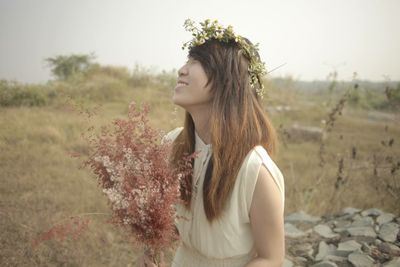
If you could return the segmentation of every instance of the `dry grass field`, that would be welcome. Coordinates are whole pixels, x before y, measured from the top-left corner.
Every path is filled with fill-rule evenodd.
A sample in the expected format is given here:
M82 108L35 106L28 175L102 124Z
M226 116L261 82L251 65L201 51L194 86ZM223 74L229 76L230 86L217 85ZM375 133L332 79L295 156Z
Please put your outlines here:
M153 78L150 74L134 77L128 76L122 69L110 74L106 72L69 82L52 82L42 88L52 92L53 98L42 106L10 105L0 107L0 266L134 266L136 258L134 250L123 231L107 223L109 211L106 200L97 186L95 179L88 170L79 168L82 159L70 157L73 152L87 153L87 145L80 136L91 123L97 126L108 124L115 118L126 117L129 101L149 103L151 108L150 120L153 126L167 131L181 125L183 111L172 106L171 99L174 77L166 73ZM335 114L334 125L322 141L286 135L294 123L304 126L324 128L329 120L328 114L333 110L347 87L335 89L331 95L326 93L327 88L322 88L318 91L297 90L296 85L292 80L278 86L272 80L267 82L269 96L264 100L265 107L280 134L280 144L276 162L285 176L286 190L286 214L300 210L315 214L333 213L347 206L362 208L375 207L400 215L400 183L399 170L394 168L400 157L400 109L370 109L345 102L340 114ZM49 240L32 249L32 240L41 232L53 225L66 220L71 216L83 214L91 220L88 230L77 240L69 239L63 241ZM85 116L70 108L72 104L91 110L97 105L102 105L89 123ZM321 141L323 145L323 156L325 163L320 165ZM384 98L383 88L373 99ZM73 100L67 101L66 95L70 95Z

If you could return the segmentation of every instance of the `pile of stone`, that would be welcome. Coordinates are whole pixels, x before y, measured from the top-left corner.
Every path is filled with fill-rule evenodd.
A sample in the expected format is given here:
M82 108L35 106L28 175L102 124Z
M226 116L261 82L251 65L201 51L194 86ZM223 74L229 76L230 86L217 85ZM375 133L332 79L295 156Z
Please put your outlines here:
M318 127L306 126L295 123L292 126L283 128L282 133L285 137L288 142L296 143L297 142L319 142L324 140L327 138L327 134L322 128Z
M345 208L342 212L333 215L317 217L309 215L303 212L299 212L293 213L285 217L286 255L284 267L308 266L317 267L348 267L352 266L359 267L379 266L390 267L400 267L400 217L390 213L386 213L380 210L375 208L364 210L352 208Z

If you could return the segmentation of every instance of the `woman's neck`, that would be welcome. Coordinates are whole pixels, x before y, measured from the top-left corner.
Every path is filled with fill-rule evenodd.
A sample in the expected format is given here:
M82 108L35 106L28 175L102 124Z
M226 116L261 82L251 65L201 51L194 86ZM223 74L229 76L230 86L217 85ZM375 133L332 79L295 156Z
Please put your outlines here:
M195 130L198 135L202 141L206 144L210 144L211 142L211 134L209 121L210 117L210 108L205 108L205 109L193 111L191 112L190 113L193 119L195 127Z

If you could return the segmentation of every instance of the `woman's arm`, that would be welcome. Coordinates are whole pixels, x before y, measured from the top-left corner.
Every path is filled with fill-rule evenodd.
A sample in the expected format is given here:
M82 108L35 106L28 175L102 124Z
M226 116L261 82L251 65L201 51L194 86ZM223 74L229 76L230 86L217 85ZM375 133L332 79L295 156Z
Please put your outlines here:
M275 267L282 266L284 260L285 252L284 225L283 205L280 192L271 175L264 165L262 165L258 176L250 210L250 221L256 249L257 257L245 266L248 267Z

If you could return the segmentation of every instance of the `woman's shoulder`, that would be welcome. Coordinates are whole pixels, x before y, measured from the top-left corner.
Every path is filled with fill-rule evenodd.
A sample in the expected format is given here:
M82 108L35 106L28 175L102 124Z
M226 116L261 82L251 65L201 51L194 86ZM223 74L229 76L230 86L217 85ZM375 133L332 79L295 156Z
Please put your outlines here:
M257 146L256 146L252 149L250 151L245 159L246 164L247 163L260 164L267 160L272 160L267 151L263 146L259 145Z
M284 182L284 177L280 169L276 163L270 156L265 148L261 146L257 146L253 149L253 153L255 154L254 158L259 162L261 162L261 165L265 166L265 167L271 175L282 194L283 202L284 200L284 194L285 189Z
M262 166L264 166L271 176L278 188L281 193L282 202L284 206L284 179L282 174L278 167L272 159L265 148L261 146L256 146L250 150L242 164L236 183L237 183L236 187L237 189L238 195L241 200L242 204L240 204L242 215L245 222L248 222L249 220L250 209L256 186Z
M268 152L263 146L259 145L255 147L254 147L252 151L254 151L253 152L259 160L263 160L262 161L267 159L272 161L272 159L269 154Z
M268 153L268 151L262 146L260 145L255 147L251 150L243 163L243 167L247 174L252 173L255 179L257 179L259 171L261 166L264 166L269 172L272 176L275 181L277 182L278 186L283 193L284 189L284 177L279 167L278 166Z
M178 127L170 131L166 134L164 135L162 139L162 143L167 142L173 142L181 132L183 129L183 127Z

